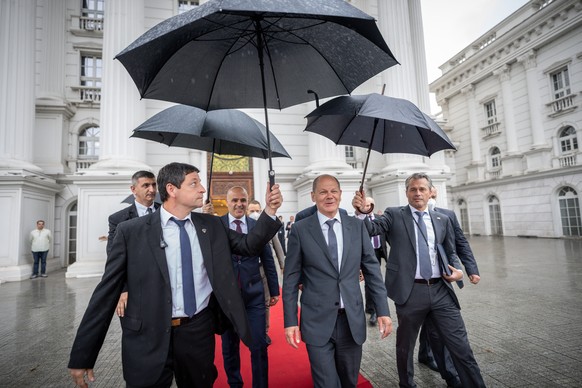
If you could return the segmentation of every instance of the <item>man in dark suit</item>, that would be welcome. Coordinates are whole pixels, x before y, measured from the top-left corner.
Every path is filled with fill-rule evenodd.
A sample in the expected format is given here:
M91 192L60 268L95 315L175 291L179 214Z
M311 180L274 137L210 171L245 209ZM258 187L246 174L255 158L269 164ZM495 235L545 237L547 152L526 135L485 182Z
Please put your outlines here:
M293 225L295 221L295 217L294 216L290 216L290 220L287 223L285 228L286 232L286 236L287 240L289 238L289 234Z
M263 267L266 275L270 296L269 304L273 306L279 301L279 288L277 271L269 244L266 244L260 255L249 257L237 255L232 255L232 264L241 292L247 315L252 337L252 342L250 346L252 373L252 387L257 388L268 388L268 363L266 333L266 311L264 291L260 268ZM227 228L246 234L256 226L256 220L246 216L248 203L248 195L246 190L239 186L234 186L227 191L226 200L229 213L221 217L222 224ZM222 351L228 383L231 388L243 386L243 381L240 371L240 338L233 329L228 329L222 336Z
M283 250L284 255L286 255L287 250L286 249L286 245L285 228L283 220L283 216L278 216L279 219L282 224L277 234L279 241Z
M430 318L422 326L419 338L419 343L418 362L424 364L436 371L440 372L441 376L448 382L450 386L460 386L460 381L452 359L448 350L441 339ZM472 284L478 284L480 278L477 264L470 246L465 236L454 211L436 206L436 200L438 193L436 188L432 186L431 193L431 197L428 202L428 209L447 215L451 221L455 235L455 242L456 252L459 257ZM462 281L457 281L459 288L463 288L464 285ZM433 348L436 349L433 356Z
M109 254L118 224L127 220L143 216L156 211L160 205L154 202L157 190L157 185L155 179L155 175L149 171L141 170L133 174L131 179L132 183L130 188L135 198L134 202L129 206L110 215L108 220L109 224L109 228L106 251ZM127 302L127 293L125 288L120 296L116 311L118 316L122 317L124 313Z
M397 365L401 387L415 387L414 374L413 354L420 327L427 317L431 319L450 352L463 385L467 387L483 387L484 383L477 363L472 352L463 320L460 313L460 306L451 283L461 279L463 275L455 249L455 238L453 228L447 215L430 211L427 206L433 185L427 174L415 173L408 177L405 183L408 206L387 208L383 215L373 221L365 220L371 236L384 233L391 247L386 268L386 285L388 296L395 302L398 319L398 325L396 343ZM357 191L352 203L355 209L362 208L365 203L363 194ZM442 256L436 251L444 251Z
M314 387L356 387L362 354L362 345L366 338L366 319L359 282L360 269L369 286L378 312L378 326L383 339L393 331L386 296L378 262L375 257L368 233L361 220L341 214L338 210L341 199L341 191L339 181L331 175L321 175L314 180L311 196L317 207L316 213L294 224L290 238L283 283L284 323L287 342L296 349L301 339L306 343ZM301 280L303 287L301 297L301 328L298 324L298 286Z
M94 291L75 338L68 366L75 384L87 388L86 375L89 381L94 381L93 369L117 303L117 298L125 282L129 291L127 308L122 319L122 358L124 377L128 387L170 387L175 376L178 387L212 387L218 373L214 364L215 343L214 334L229 320L243 341L250 345L251 336L243 303L231 263L231 255L253 256L259 254L281 225L274 215L283 201L278 185L266 189L266 206L254 229L246 235L225 229L218 217L191 211L202 206L205 190L200 181L197 167L181 163L172 163L159 170L157 182L163 205L155 213L127 221L118 225L102 279Z
M375 255L381 265L382 258L387 259L387 253L386 240L383 234L382 235L372 236L371 241ZM375 325L377 321L377 315L373 301L371 297L368 285L365 282L364 286L365 294L365 312L370 314L369 322L371 325ZM366 197L366 204L363 211L368 212L370 209L374 204L374 199L371 197ZM372 221L377 217L372 211L371 213L357 215L358 218L363 219L367 216Z

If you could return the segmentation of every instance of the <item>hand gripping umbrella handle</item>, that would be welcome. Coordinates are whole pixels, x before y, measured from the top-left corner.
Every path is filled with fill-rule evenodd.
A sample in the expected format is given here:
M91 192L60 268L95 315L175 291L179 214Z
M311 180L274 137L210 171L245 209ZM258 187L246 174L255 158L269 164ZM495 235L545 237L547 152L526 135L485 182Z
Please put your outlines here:
M271 170L268 171L270 185L271 191L272 189L272 188L275 184L275 171L271 169Z
M367 215L368 214L372 213L374 209L374 203L370 204L370 209L368 210L367 211L361 208L359 208L357 209L359 213ZM362 195L363 195L363 184L361 184L359 190Z

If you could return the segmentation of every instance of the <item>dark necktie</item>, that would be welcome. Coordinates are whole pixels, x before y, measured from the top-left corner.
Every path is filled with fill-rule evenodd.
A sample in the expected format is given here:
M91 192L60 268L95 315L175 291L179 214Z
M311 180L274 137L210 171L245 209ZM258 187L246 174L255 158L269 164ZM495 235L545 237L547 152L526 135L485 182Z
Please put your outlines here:
M238 233L243 234L242 227L241 228L242 221L237 219L233 221L236 225L235 231Z
M196 311L196 301L193 274L192 252L191 250L190 239L186 230L185 225L188 220L178 220L173 217L170 219L175 222L179 226L180 232L180 249L181 253L182 275L184 310L188 317L192 317Z
M148 207L146 211L146 214L152 214L153 212L152 208L150 207Z
M334 224L336 221L336 219L331 219L325 222L328 226L328 247L331 258L335 268L339 273L338 256L338 249L337 238L335 233L333 229Z
M415 212L418 216L418 223L419 233L417 233L417 241L419 260L420 274L423 278L427 280L432 277L432 267L430 259L429 249L428 244L428 238L427 229L423 219L424 212L417 211Z

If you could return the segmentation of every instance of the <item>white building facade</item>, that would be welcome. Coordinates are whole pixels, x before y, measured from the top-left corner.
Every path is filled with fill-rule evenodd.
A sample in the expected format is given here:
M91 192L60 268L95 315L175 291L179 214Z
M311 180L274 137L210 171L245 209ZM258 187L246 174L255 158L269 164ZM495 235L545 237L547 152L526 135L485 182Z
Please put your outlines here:
M106 258L104 237L108 229L107 216L127 205L121 203L129 194L130 177L138 169L147 169L155 173L165 164L176 161L194 164L204 172L208 170L208 155L204 152L167 146L129 137L136 126L171 104L150 100L140 100L137 89L121 64L113 59L116 54L154 25L204 1L177 0L0 0L0 212L4 216L0 226L0 282L25 279L31 274L32 258L27 238L37 219L45 220L54 237L47 264L49 272L67 266L67 277L93 276L102 274ZM309 195L314 177L325 172L338 176L344 192L342 207L350 210L352 194L359 187L365 155L365 149L339 146L318 135L303 132L306 122L304 116L316 107L313 102L269 113L270 128L291 155L293 159L274 159L273 164L285 201L280 211L285 219L312 204ZM355 6L376 18L381 32L401 65L390 68L359 87L354 94L379 93L386 84L386 95L408 99L429 113L428 87L420 0L348 0ZM443 203L449 203L447 189L453 190L457 199L463 198L470 204L487 180L468 181L453 175L447 164L463 166L461 155L469 143L464 143L454 157L446 160L443 151L430 158L402 154L382 155L372 152L366 180L367 192L375 198L378 209L406 203L403 180L413 171L425 171L432 175ZM217 208L229 185L240 184L248 188L251 198L264 199L268 165L263 159L232 159L225 156L216 160L211 192ZM553 161L552 145L540 140L539 149L549 148L548 153L528 151L542 165L545 157ZM479 213L470 207L471 233L482 233L477 226ZM460 129L452 125L451 138L462 142L468 137ZM459 173L462 177L480 172L465 165ZM563 180L579 195L581 188L564 175ZM245 111L262 122L262 109ZM461 188L469 182L476 185L465 195ZM578 137L581 130L571 117L572 125ZM575 54L570 54L572 65L581 61ZM576 18L579 14L579 2L569 2L574 5ZM503 168L510 163L502 153ZM519 137L516 145L519 150L524 139ZM556 137L557 129L545 129ZM514 98L524 91L513 90Z
M457 146L458 151L447 153L447 164L456 172L447 184L450 200L448 205L458 213L465 232L482 235L553 237L582 237L582 222L580 208L582 201L582 42L582 0L555 0L529 2L441 66L443 74L429 86L442 109L443 125Z

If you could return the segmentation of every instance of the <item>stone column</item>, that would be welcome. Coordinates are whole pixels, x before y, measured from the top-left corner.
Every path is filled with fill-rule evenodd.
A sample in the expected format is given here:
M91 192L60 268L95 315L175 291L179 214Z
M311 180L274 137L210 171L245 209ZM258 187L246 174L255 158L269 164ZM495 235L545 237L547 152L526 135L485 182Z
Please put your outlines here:
M0 175L5 170L18 170L41 171L39 167L33 164L33 140L35 109L34 93L35 89L35 56L36 0L20 0L18 1L0 1L0 156Z
M330 140L320 135L313 133L308 133L309 159L309 165L304 169L304 173L320 170L331 171L340 170L352 170L352 167L345 162L345 147L342 145L337 145Z
M507 145L507 153L512 154L518 152L516 133L514 117L513 98L511 83L510 66L506 65L501 68L494 71L493 74L499 77L501 84L504 113L505 130Z
M502 157L503 169L502 168L503 175L519 175L523 173L523 156L519 152L517 141L517 136L516 132L513 96L511 82L511 68L508 64L493 72L500 78L501 85L504 113L505 131L507 146L506 154Z
M518 58L518 62L522 63L525 69L529 110L529 114L532 139L532 143L530 149L524 152L526 160L526 171L530 172L548 169L552 162L552 149L551 145L547 144L544 133L542 113L544 108L540 100L540 96L537 78L537 67L535 50L531 50Z
M461 93L466 96L467 106L469 114L471 149L472 160L467 170L468 174L468 181L477 181L482 179L484 175L484 164L482 160L480 146L481 138L477 119L475 93L474 86L470 85L461 90Z
M145 32L144 21L144 0L127 0L123 1L110 1L105 4L104 15L103 53L102 57L103 65L101 112L100 120L101 124L101 150L99 162L91 166L91 170L104 171L116 171L123 170L134 171L149 168L145 162L145 142L140 139L129 139L133 129L140 125L145 119L145 102L140 100L138 91L129 74L120 62L113 59L117 54Z

